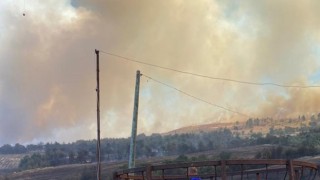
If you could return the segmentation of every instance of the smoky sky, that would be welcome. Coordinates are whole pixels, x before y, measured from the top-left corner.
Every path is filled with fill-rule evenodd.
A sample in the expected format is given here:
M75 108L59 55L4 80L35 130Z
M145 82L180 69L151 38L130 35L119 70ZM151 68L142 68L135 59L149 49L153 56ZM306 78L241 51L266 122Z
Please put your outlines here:
M317 0L297 1L231 1L207 0L193 1L189 0L159 1L149 1L79 0L41 1L37 0L15 1L4 0L0 3L0 143L24 143L46 141L70 142L79 139L94 139L96 130L96 94L95 49L170 68L217 77L257 82L271 82L293 85L319 85L320 29L320 4ZM101 53L100 57L101 101L101 128L102 137L126 137L130 135L132 117L135 74L138 69L145 74L207 101L246 114L251 117L272 117L277 118L296 117L301 114L309 114L318 113L320 108L320 89L315 88L305 89L247 85L192 76L126 61ZM141 76L138 132L147 134L166 132L180 127L205 123L238 121L249 118L201 102ZM24 11L27 16L21 16Z

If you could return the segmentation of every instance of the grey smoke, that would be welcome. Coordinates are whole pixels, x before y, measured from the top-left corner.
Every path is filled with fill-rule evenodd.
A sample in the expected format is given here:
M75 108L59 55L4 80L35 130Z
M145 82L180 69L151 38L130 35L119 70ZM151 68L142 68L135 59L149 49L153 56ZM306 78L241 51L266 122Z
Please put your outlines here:
M107 1L98 0L90 1L66 1L29 1L26 8L27 14L24 18L17 10L20 5L10 1L4 1L0 3L0 98L0 144L6 143L48 141L71 141L82 138L88 139L95 138L95 48L142 60L151 63L178 69L220 77L251 81L268 81L289 84L295 83L304 84L317 83L318 79L309 79L319 71L319 1L270 1L266 2L248 1L241 3L234 1ZM101 54L101 69L102 137L129 136L132 115L135 71L139 68L142 72L201 98L256 117L273 116L277 115L279 109L284 109L282 116L287 117L305 113L313 113L319 109L320 104L314 98L319 97L317 89L307 90L286 89L250 86L220 81L214 81L185 75L122 61L114 57ZM203 123L242 120L247 118L202 103L146 79L142 78L138 133L166 132L178 127Z

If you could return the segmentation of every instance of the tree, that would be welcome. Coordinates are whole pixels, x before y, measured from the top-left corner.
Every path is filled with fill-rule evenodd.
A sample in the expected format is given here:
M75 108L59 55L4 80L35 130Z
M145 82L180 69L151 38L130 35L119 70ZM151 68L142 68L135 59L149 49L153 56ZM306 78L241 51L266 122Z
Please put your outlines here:
M168 143L166 148L169 153L169 154L173 154L175 153L172 153L177 151L177 144L175 142L171 142L169 143Z
M49 164L52 166L58 166L56 165L66 164L67 162L67 154L60 149L56 149L60 147L53 146L55 147L53 148L48 148L47 147L46 152L45 154Z
M75 163L75 155L74 151L69 151L68 155L69 159L69 162L70 164Z
M295 132L295 129L291 127L286 126L284 129L285 134L291 134Z
M201 140L198 144L198 151L204 151L206 148L203 142Z
M178 153L181 154L187 153L191 151L190 150L188 144L184 143L180 144L178 146Z
M88 151L84 150L79 150L77 156L77 162L81 163L85 163L88 157Z
M22 159L21 160L19 164L19 168L24 170L27 169L32 169L42 167L48 166L48 162L46 160L42 155L38 153L34 153L31 157L27 155L28 156L26 156Z
M256 118L258 119L255 119L253 123L255 126L259 126L260 124L260 119Z
M213 145L214 146L212 141L210 139L207 145L207 148L208 150L213 149Z
M43 145L41 144L36 145L30 144L26 146L27 151L30 151L28 152L33 151L38 151L43 150Z
M316 127L317 123L315 121L311 121L310 123L309 121L309 126L312 127Z
M254 126L254 123L252 119L251 118L247 120L246 123L246 127L251 128Z
M14 154L13 149L13 147L11 145L7 144L3 145L0 149L0 153L3 154Z
M269 134L274 135L275 134L275 130L273 125L272 127L269 128Z
M27 148L26 150L25 146L21 145L19 143L15 144L15 146L13 148L15 154L22 154L27 152Z

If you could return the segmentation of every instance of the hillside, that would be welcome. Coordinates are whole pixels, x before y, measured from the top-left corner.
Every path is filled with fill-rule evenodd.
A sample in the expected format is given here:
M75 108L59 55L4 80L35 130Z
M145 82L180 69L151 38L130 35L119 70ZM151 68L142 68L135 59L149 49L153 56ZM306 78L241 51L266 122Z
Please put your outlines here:
M55 167L40 168L18 172L10 174L6 176L0 176L0 180L7 178L9 179L24 180L30 179L34 180L38 180L49 179L54 180L83 179L95 179L95 163L90 163L88 164L78 164L57 166ZM234 148L226 150L231 154L231 159L250 159L254 158L257 153L266 149L274 148L276 146L270 145L259 145L257 146L251 146ZM126 167L127 163L126 161L116 162L102 163L102 174L103 178L111 177L112 172ZM154 157L145 159L141 159L137 161L137 166L144 165L147 163L154 164L159 164L166 163L171 160L171 161L177 159L179 156L168 156L166 157ZM227 151L225 150L214 151L212 150L199 153L195 153L185 154L191 159L194 157L206 157L209 159L219 159L219 153ZM310 162L319 163L320 161L320 157L316 156L312 157L308 156L299 158L299 160Z
M188 126L179 128L162 134L163 135L183 134L188 133L210 132L225 128L230 129L234 133L244 137L250 136L251 134L258 133L266 134L269 133L270 129L279 130L279 129L286 130L290 129L292 131L288 133L295 133L300 132L301 128L305 128L314 125L318 125L320 121L313 116L306 118L303 116L296 118L284 118L280 119L264 118L248 119L247 121L239 122L217 123L213 123L197 125Z
M0 175L3 174L13 172L18 170L19 165L20 161L26 154L16 154L6 155L0 154Z
M189 133L197 133L203 131L201 132L206 132L215 131L222 128L232 128L234 124L235 123L209 123L211 124L196 125L183 127L161 134L164 135L180 134Z
M31 180L54 179L64 180L71 179L81 179L82 177L90 175L90 177L94 177L95 173L95 163L90 163L88 164L79 164L65 165L53 167L40 168L18 172L12 173L5 176L0 176L0 180L7 178L12 179L20 180L33 179ZM227 150L231 155L232 159L249 159L254 158L255 154L260 151L264 149L274 147L270 145L260 145L258 146L251 146L239 148L233 148ZM112 162L108 163L104 162L102 165L102 173L103 177L111 177L113 171L126 167L127 161L120 161L118 162ZM143 159L138 160L137 165L142 164L150 163L155 164L161 164L170 160L174 160L179 156L175 155L176 156L159 157L155 157ZM195 157L204 156L211 159L217 159L220 153L226 150L214 151L212 150L199 153L195 153L185 154L190 158Z
M25 155L25 154L6 155L1 155L0 153L0 170L1 170L5 169L3 170L17 169L20 161Z
M170 160L174 160L181 155L186 155L194 160L201 156L216 160L221 158L221 152L226 152L227 157L232 159L271 158L281 158L286 159L299 158L303 156L315 156L320 154L320 130L319 119L312 118L308 119L299 117L295 119L285 119L275 120L266 118L264 119L249 119L244 122L209 124L181 128L164 134L152 134L150 137L143 134L137 135L137 161L143 164L148 163L162 163ZM95 161L96 140L79 140L79 141L67 144L51 143L25 146L16 144L15 146L7 145L0 147L0 173L3 179L6 175L11 179L77 179L94 171ZM101 141L103 164L105 176L109 173L116 169L126 167L126 163L128 156L129 138L106 138ZM15 154L19 149L23 149L25 153Z

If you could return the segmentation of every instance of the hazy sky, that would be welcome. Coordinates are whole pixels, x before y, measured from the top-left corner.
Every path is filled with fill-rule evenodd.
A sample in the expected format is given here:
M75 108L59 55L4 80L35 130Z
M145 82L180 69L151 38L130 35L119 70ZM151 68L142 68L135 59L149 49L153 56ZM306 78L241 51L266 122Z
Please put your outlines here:
M216 77L236 79L244 81L269 82L292 85L320 85L320 1L316 0L297 1L293 0L248 1L200 0L167 0L161 1L139 0L72 0L0 0L0 145L6 143L24 143L44 141L70 142L79 139L92 139L96 137L96 97L95 56L94 49L98 49L149 63L185 71ZM135 74L138 69L145 74L207 101L235 110L253 117L271 117L275 118L296 117L301 114L311 114L320 112L320 88L303 89L248 85L196 77L125 61L105 54L101 54L101 137L126 137L130 135L132 117ZM147 134L166 132L180 127L205 123L244 120L248 118L204 103L177 92L142 76L141 83L138 132Z

